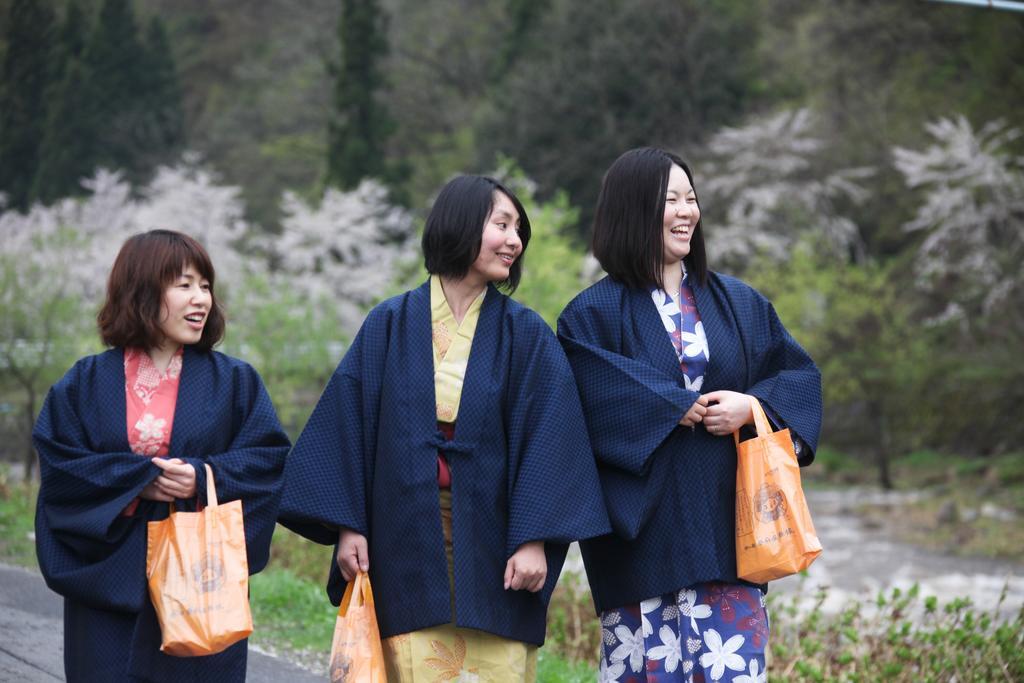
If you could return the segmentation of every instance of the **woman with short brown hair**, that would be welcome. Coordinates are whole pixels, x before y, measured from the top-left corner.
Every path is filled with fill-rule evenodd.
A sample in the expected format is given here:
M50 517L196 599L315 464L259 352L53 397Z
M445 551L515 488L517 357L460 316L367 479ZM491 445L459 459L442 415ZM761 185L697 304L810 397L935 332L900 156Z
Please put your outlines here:
M109 277L106 299L98 317L100 336L112 349L80 360L50 390L32 435L39 455L41 479L36 518L36 546L40 567L49 587L64 597L64 656L67 681L240 681L245 679L247 646L244 640L215 655L187 659L160 653L161 629L148 595L146 571L147 522L166 518L171 504L191 511L206 494L205 464L212 468L220 501L243 501L249 573L256 573L266 565L279 502L281 475L289 444L257 372L248 364L211 350L224 334L224 319L214 294L215 271L206 250L192 237L165 229L132 236L120 250Z

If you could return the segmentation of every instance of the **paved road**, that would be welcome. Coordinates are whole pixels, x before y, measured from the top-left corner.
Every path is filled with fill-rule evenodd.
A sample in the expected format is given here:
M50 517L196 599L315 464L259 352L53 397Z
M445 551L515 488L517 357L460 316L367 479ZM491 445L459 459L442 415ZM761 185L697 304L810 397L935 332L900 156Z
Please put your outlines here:
M64 680L63 667L62 605L61 598L49 590L38 574L27 570L0 564L0 682L37 683L51 683ZM249 649L247 680L251 683L305 683L320 682L324 679L282 660Z

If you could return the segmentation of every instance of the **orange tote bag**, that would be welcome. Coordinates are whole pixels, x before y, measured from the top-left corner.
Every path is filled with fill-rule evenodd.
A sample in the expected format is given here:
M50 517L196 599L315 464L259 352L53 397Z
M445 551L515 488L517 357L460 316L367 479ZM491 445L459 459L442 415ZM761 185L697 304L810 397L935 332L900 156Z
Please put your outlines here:
M774 432L758 400L751 396L751 407L757 432L756 438L740 442L738 432L733 433L737 451L736 510L736 544L737 574L740 579L760 584L804 570L821 554L822 547L815 531L802 489L800 472L789 429Z
M387 683L382 648L376 616L373 595L368 575L361 570L348 585L340 605L333 637L330 664L330 679L332 683Z
M199 512L176 512L174 508L167 519L148 522L147 573L150 597L159 620L162 636L161 652L176 656L200 656L218 653L248 636L253 629L248 598L248 570L241 500L218 505L212 469L206 464L207 486L207 506Z

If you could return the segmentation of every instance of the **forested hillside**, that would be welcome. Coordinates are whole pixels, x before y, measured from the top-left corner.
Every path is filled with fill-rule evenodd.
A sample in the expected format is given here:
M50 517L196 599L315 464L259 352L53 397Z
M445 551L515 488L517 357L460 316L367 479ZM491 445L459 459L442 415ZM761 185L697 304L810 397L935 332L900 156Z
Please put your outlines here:
M830 2L699 0L217 0L0 0L0 190L7 195L7 224L33 205L55 207L65 196L96 193L78 182L100 167L116 170L138 198L166 196L168 178L204 178L198 186L230 188L233 246L272 273L313 274L344 267L343 248L326 245L332 230L345 234L348 206L400 212L403 229L381 228L379 243L409 249L408 233L440 184L456 172L517 168L549 225L546 245L531 246L523 298L551 320L577 288L588 223L603 171L624 149L647 144L666 146L692 160L714 267L744 275L772 297L785 321L823 367L829 409L826 441L878 457L925 447L979 454L1006 451L1024 435L1017 413L1024 398L1024 369L1017 355L1024 344L1024 137L1024 14L913 0L837 0ZM277 234L299 254L290 261L263 237ZM158 169L173 165L191 150L183 175L160 175ZM385 188L351 195L367 177ZM293 381L313 392L319 377ZM374 297L362 291L352 305L366 306ZM321 278L342 288L348 275Z

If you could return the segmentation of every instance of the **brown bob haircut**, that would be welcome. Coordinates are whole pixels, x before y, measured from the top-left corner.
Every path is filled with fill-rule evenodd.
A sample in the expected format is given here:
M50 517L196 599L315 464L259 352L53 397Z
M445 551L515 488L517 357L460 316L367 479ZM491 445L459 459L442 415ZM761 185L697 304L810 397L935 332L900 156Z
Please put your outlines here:
M214 293L215 273L208 253L198 241L183 233L166 230L154 230L132 236L125 242L117 256L109 276L105 301L97 317L100 336L106 345L116 347L133 347L149 349L159 346L163 339L160 323L161 309L165 290L191 265L210 284L211 304L201 338L193 347L202 351L209 350L224 337L225 319Z
M593 224L592 251L604 270L613 278L630 287L646 288L654 284L663 288L662 274L664 261L663 220L669 175L673 164L683 169L695 189L692 173L687 164L677 155L658 148L646 147L626 151L609 167L604 177ZM698 221L690 240L690 250L684 261L687 273L701 285L706 284L708 268L701 221Z

